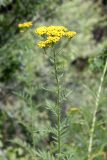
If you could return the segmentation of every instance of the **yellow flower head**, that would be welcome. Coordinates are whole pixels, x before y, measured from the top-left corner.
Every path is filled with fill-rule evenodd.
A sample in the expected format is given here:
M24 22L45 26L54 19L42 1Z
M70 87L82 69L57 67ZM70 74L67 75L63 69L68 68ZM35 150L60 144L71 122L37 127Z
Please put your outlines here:
M66 32L65 36L69 38L71 38L75 36L76 34L76 32L71 31L67 31L69 32Z
M26 22L18 24L18 27L21 28L28 28L32 26L33 25L31 21L27 22Z
M60 37L56 36L51 36L47 37L47 39L51 44L53 42L54 43L58 42L60 39Z
M50 36L59 36L61 39L62 35L63 37L64 35L67 30L68 29L62 26L50 26L48 27L47 28L47 35Z
M76 32L69 31L66 27L62 26L42 26L38 28L34 31L35 33L36 34L40 36L44 36L42 37L46 36L47 37L46 40L42 41L41 40L38 44L38 47L42 48L49 47L52 45L56 44L62 37L66 37L71 38L75 36L76 34Z
M46 46L46 42L42 41L41 40L38 44L38 47L41 48L45 48Z
M35 30L35 33L41 36L45 34L46 34L47 30L47 27L43 26L38 28Z

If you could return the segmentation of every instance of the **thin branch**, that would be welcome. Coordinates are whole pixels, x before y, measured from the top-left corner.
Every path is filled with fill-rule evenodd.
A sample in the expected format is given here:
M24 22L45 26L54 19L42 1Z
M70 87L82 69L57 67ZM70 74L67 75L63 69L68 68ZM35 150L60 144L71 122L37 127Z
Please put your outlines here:
M92 160L91 157L93 142L94 134L95 130L96 118L97 118L96 115L98 110L100 98L101 93L104 79L106 71L107 71L107 59L103 70L103 71L100 81L100 85L98 89L98 92L96 98L95 105L95 109L93 115L92 124L90 132L90 136L88 150L88 160Z

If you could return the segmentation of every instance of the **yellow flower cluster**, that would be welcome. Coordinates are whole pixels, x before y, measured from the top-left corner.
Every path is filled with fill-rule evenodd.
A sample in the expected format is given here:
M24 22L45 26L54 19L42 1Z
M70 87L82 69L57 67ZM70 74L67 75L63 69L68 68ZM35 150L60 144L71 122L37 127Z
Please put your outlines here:
M54 37L50 36L46 38L48 39L44 41L40 41L38 44L38 47L41 48L50 47L53 42L53 44L59 41L60 39L60 37Z
M18 27L21 28L28 28L32 26L33 25L31 21L27 22L26 22L18 24Z
M76 32L70 31L65 27L63 26L51 26L45 27L47 26L43 26L38 28L35 30L35 33L41 36L46 37L47 37L47 39L43 41L41 41L38 43L38 47L41 48L49 47L53 44L57 43L63 36L70 38L74 37L76 34Z
M76 32L73 32L69 31L65 33L65 37L66 36L69 38L71 38L75 36L76 34Z
M42 36L47 33L47 27L43 26L38 28L35 30L35 34L36 32L38 35Z

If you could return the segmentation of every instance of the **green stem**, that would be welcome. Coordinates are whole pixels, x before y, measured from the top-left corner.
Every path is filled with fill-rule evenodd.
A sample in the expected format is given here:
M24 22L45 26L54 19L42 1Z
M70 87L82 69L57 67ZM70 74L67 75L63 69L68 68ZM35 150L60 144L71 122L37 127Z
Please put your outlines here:
M32 142L33 148L35 151L35 146L34 133L34 129L33 122L34 124L33 115L33 108L32 95L32 87L31 86L29 87L30 95L29 99L31 110L31 128L32 138ZM34 160L34 155L32 155L32 160Z
M92 148L94 135L96 120L97 117L96 116L98 110L100 98L101 93L102 89L103 82L104 80L105 74L107 70L107 59L103 70L103 71L100 82L100 86L99 86L96 98L95 105L95 109L93 115L92 126L91 127L90 136L88 150L88 160L93 160L91 158Z
M57 136L58 140L58 160L60 160L61 148L61 140L60 125L61 118L60 103L60 87L58 75L57 61L56 56L55 50L53 50L54 54L54 70L56 82L57 96L56 106L58 107L58 114L57 118L58 128L58 138Z

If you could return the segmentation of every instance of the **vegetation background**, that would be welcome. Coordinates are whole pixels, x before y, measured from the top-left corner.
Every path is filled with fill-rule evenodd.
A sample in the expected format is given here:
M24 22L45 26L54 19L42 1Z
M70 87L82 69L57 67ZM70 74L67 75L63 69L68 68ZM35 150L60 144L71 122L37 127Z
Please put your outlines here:
M73 92L67 97L67 101L63 102L63 116L69 115L70 119L70 126L66 135L63 140L64 142L64 149L72 155L68 160L86 160L89 135L88 131L91 126L95 100L94 96L98 89L102 72L107 55L107 0L28 0L0 0L0 160L29 160L33 149L31 131L32 121L35 129L34 139L36 148L35 155L36 156L35 160L47 160L49 156L45 154L49 151L51 146L54 154L55 149L52 143L53 139L49 133L43 132L44 127L49 128L50 124L54 125L54 118L46 108L46 103L52 105L55 99L54 95L46 90L54 90L54 83L51 77L50 69L52 64L42 55L42 50L38 49L36 45L37 39L33 34L33 30L39 26L44 25L62 25L77 32L77 36L71 41L67 47L63 49L64 54L60 58L62 64L63 64L65 76L62 83L64 87L68 88L68 90ZM97 116L97 122L94 139L93 152L93 160L104 160L104 153L106 152L107 144L107 100L106 96L107 92L107 75L106 75L100 100L100 104ZM34 25L31 29L21 34L17 25L27 21L32 21ZM82 113L72 112L71 108L79 108ZM28 107L33 103L32 108ZM44 150L42 154L40 150Z

